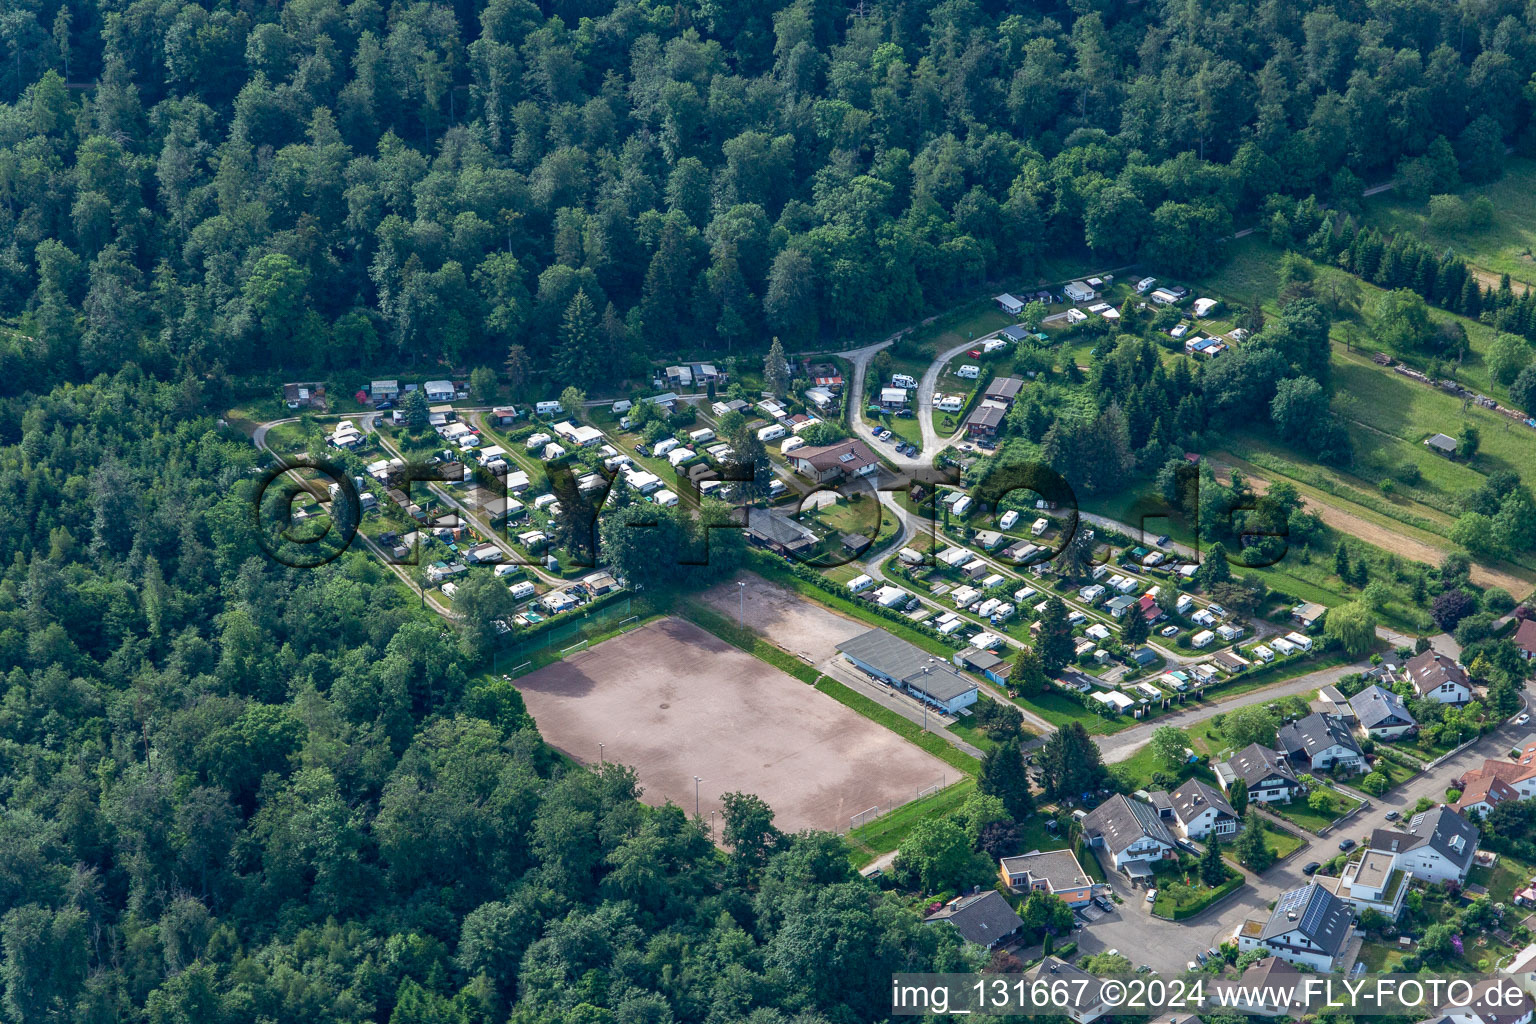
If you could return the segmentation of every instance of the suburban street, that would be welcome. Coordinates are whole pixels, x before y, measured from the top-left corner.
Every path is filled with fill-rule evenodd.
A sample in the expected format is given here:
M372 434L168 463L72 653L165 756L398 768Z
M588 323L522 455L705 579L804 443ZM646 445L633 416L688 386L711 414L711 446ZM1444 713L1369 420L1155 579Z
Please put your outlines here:
M1375 828L1391 827L1384 814L1396 809L1405 821L1414 805L1422 797L1444 802L1446 788L1468 769L1479 766L1487 758L1506 758L1511 748L1536 740L1536 727L1506 723L1454 757L1393 789L1325 838L1312 837L1292 825L1286 827L1310 840L1293 854L1258 877L1247 871L1249 882L1225 902L1195 918L1174 922L1153 917L1143 889L1133 889L1100 858L1113 888L1125 900L1099 921L1083 926L1073 934L1081 950L1090 954L1116 948L1136 965L1146 963L1163 974L1181 972L1197 952L1221 945L1246 917L1267 918L1270 904L1281 892L1308 884L1302 868L1311 861L1324 862L1339 854L1338 842L1346 836L1362 843Z

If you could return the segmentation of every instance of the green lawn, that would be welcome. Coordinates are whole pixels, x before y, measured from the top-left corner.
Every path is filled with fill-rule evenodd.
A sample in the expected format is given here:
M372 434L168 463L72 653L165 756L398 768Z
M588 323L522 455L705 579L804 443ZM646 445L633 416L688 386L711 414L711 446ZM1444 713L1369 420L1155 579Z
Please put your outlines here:
M1247 880L1241 872L1231 871L1225 881L1216 887L1207 886L1200 881L1198 870L1185 874L1186 884L1194 885L1194 891L1188 898L1176 901L1170 897L1166 888L1166 882L1160 879L1156 898L1153 905L1153 913L1166 919L1181 920L1194 916L1243 885Z
M1510 903L1515 892L1524 887L1534 874L1532 867L1507 855L1500 855L1498 862L1493 868L1473 867L1468 876L1468 882L1484 886L1488 890L1490 899L1497 903Z
M1136 720L1128 716L1122 716L1110 719L1089 710L1068 697L1056 692L1050 692L1029 698L1015 698L1015 703L1057 726L1079 721L1090 735L1105 735L1115 733L1136 724Z
M1336 790L1327 789L1334 800L1335 811L1329 815L1314 810L1302 799L1297 799L1290 804L1272 803L1265 805L1268 809L1307 830L1315 833L1333 823L1360 805L1360 801Z
M1357 962L1364 965L1367 973L1388 973L1398 970L1404 957L1411 954L1412 950L1403 948L1395 942L1379 941L1366 941L1362 945Z
M1264 837L1275 855L1276 863L1293 854L1306 845L1307 841L1295 834L1256 814L1250 814L1245 827L1252 827L1253 821L1258 821L1264 830ZM1234 834L1229 840L1224 840L1221 855L1233 864L1238 864L1238 858L1232 856L1232 845L1237 840Z
M932 795L910 802L848 833L846 838L852 850L855 864L863 864L881 854L895 850L918 823L926 819L948 817L962 805L976 786L974 779L965 778Z

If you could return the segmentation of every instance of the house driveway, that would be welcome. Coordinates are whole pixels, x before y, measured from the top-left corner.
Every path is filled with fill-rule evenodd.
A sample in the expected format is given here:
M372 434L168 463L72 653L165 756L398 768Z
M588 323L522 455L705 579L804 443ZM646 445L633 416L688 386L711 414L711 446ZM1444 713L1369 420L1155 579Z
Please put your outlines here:
M1101 858L1111 885L1124 901L1098 921L1073 932L1082 953L1097 953L1116 948L1136 966L1147 964L1164 976L1181 972L1197 953L1219 946L1230 938L1241 922L1249 917L1268 919L1269 905L1282 892L1306 884L1301 869L1308 861L1325 859L1315 848L1326 844L1326 840L1315 839L1260 877L1247 872L1248 884L1196 918L1175 922L1152 916L1145 889L1132 889L1123 876L1110 871Z

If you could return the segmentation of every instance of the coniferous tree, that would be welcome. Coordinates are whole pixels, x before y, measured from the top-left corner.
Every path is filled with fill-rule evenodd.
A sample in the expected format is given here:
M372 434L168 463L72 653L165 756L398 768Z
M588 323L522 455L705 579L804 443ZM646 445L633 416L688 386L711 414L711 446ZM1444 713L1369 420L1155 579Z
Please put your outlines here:
M1227 869L1221 856L1221 839L1214 830L1208 835L1200 863L1200 873L1202 881L1208 886L1214 887L1219 885L1227 879Z
M1014 821L1022 821L1033 813L1034 805L1019 737L1013 736L1001 742L984 759L978 781L980 792L999 798Z

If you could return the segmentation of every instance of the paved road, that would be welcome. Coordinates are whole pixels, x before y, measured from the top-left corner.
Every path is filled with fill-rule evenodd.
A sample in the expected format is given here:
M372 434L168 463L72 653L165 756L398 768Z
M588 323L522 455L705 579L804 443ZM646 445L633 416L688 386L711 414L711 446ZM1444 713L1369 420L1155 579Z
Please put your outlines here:
M1116 948L1135 964L1145 963L1164 974L1181 972L1196 953L1222 944L1247 917L1266 919L1270 904L1281 892L1307 884L1302 868L1311 861L1324 862L1339 854L1338 842L1346 837L1361 841L1377 828L1391 827L1384 814L1395 809L1405 820L1421 796L1443 802L1445 789L1460 775L1491 757L1506 757L1510 749L1536 739L1536 729L1506 723L1455 757L1431 771L1415 777L1381 798L1372 798L1370 807L1325 838L1315 837L1286 825L1308 841L1300 850L1262 875L1248 873L1249 883L1225 903L1199 917L1176 923L1152 917L1143 890L1132 890L1122 876L1107 871L1112 886L1126 901L1104 918L1073 933L1082 952L1095 953Z
M1152 732L1166 724L1189 729L1240 704L1274 700L1288 696L1312 696L1320 687L1336 682L1345 675L1362 670L1368 663L1363 662L1322 669L1260 689L1234 695L1207 704L1191 705L1183 710L1164 714L1146 723L1136 725L1111 735L1096 737L1105 763L1127 760L1150 740Z

